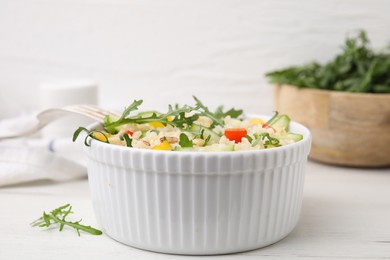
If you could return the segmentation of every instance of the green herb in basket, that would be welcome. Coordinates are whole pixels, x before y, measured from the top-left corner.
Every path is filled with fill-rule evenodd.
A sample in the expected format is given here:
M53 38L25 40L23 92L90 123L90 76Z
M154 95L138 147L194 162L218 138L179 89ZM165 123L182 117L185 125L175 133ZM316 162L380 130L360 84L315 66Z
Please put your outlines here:
M390 93L390 45L381 51L374 51L370 45L369 41L364 31L360 31L356 37L347 38L343 47L343 52L336 56L334 59L323 65L316 62L312 62L301 66L295 66L267 73L266 76L272 84L287 84L305 88L313 88L351 92L378 93Z

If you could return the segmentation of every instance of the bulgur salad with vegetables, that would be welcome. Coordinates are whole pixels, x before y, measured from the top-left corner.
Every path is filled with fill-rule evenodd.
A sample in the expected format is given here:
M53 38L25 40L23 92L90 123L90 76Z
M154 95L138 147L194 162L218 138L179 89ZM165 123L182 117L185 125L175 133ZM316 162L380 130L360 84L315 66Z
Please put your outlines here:
M294 143L303 139L302 135L289 132L290 119L287 115L275 113L273 117L266 122L257 117L244 119L242 110L232 109L225 111L221 105L212 113L198 98L194 97L195 101L195 106L186 105L182 106L177 105L173 106L169 105L168 112L164 113L153 111L134 113L142 103L142 100L135 100L130 106L126 108L120 117L106 116L102 130L95 129L91 130L81 127L76 130L73 137L74 142L82 131L87 132L84 142L89 147L91 139L111 144L136 148L145 149L175 151L208 151L213 152L269 149Z

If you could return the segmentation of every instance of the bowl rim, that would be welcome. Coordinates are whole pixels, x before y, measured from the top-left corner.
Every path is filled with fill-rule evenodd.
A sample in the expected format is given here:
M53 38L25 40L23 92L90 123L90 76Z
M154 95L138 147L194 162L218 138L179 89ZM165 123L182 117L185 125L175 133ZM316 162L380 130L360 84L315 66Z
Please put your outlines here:
M232 151L173 151L157 150L136 148L110 144L96 140L91 138L90 146L85 148L91 148L96 145L97 147L101 147L104 149L114 149L119 151L128 152L135 152L143 154L145 153L162 154L176 156L201 155L227 155L240 156L246 154L264 154L281 152L296 148L300 146L311 145L312 134L308 128L301 124L292 120L290 123L290 128L297 128L299 129L298 133L303 135L303 139L301 141L283 146L271 148L271 149L248 150ZM96 122L91 124L86 127L88 130L102 126L102 123ZM258 116L264 118L270 118L271 117L259 114L245 114L245 116L250 117ZM84 138L86 137L86 133L82 133L81 137Z

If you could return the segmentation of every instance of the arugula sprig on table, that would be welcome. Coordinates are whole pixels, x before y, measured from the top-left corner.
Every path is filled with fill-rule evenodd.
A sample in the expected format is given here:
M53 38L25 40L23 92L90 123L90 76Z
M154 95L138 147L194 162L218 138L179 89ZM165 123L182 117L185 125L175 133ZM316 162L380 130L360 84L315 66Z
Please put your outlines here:
M36 227L34 226L43 227L49 227L53 225L59 225L59 231L62 231L65 226L73 227L77 232L80 237L80 230L94 235L101 235L103 232L93 227L80 224L81 220L72 222L72 221L65 220L67 216L73 213L72 211L72 207L70 204L66 204L55 209L49 212L50 213L43 212L43 216L31 223L31 226Z
M365 31L360 31L356 37L350 37L346 39L342 53L338 54L334 59L323 65L316 62L311 62L301 66L294 66L287 68L270 72L265 75L270 82L276 84L288 84L304 88L315 88L351 92L384 93L390 93L390 45L381 51L376 53L371 47Z

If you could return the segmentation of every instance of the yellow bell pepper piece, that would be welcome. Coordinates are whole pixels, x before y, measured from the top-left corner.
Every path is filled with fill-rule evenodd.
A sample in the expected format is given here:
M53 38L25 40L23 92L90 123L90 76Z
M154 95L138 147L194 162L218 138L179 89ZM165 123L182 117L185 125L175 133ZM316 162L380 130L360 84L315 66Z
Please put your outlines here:
M95 138L103 142L107 142L109 137L110 137L112 136L108 133L102 134L104 133L98 132L94 132L93 131L92 136Z
M155 150L172 150L172 148L168 141L166 140L164 140L161 144L153 147L152 149Z
M254 118L250 119L249 123L252 125L260 125L258 124L264 125L265 123L262 119L258 118Z
M150 122L149 124L156 129L159 128L164 128L165 127L164 124L163 124L160 122Z
M172 116L167 116L167 121L170 122L174 119L173 118Z

